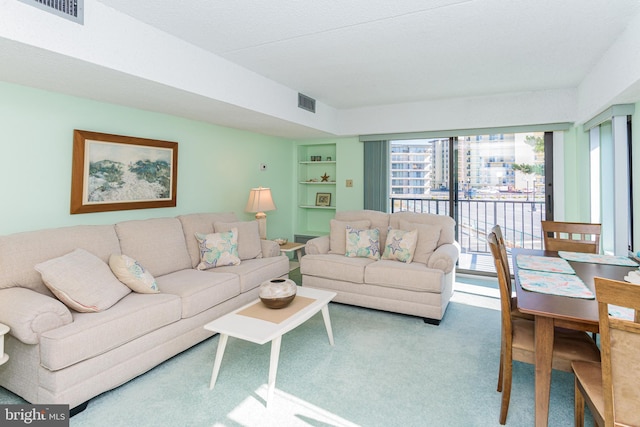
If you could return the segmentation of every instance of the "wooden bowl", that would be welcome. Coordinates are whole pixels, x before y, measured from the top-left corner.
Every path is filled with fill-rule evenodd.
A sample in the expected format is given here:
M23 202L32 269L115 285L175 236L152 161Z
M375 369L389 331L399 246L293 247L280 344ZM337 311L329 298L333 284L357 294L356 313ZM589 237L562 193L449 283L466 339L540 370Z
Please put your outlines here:
M283 308L289 305L295 298L295 294L290 296L282 298L260 298L263 303L269 308L274 309L278 309Z

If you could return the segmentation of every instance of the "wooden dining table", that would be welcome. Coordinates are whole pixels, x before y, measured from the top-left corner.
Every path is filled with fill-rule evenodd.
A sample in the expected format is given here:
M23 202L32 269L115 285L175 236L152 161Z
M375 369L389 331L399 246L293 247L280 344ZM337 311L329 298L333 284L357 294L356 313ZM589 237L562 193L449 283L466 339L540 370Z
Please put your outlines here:
M518 276L518 264L516 259L519 254L558 257L558 253L552 251L521 249L512 249L512 254L518 310L535 316L535 426L548 426L548 420L554 334L554 326L595 333L599 333L599 321L597 300L593 299L574 298L563 296L546 294L524 290L521 286ZM623 280L629 271L636 270L638 266L634 267L594 263L569 261L569 263L588 288L595 293L594 277L601 277L618 280Z

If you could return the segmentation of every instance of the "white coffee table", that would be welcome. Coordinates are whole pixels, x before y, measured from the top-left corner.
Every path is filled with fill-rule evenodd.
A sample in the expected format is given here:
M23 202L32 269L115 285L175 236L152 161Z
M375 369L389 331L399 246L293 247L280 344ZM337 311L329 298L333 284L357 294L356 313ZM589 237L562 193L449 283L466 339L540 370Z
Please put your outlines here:
M279 323L269 321L243 315L238 313L260 302L259 299L248 304L205 325L205 329L220 333L219 341L210 383L210 389L214 388L220 368L228 337L231 336L261 345L271 341L271 351L268 381L267 408L274 392L282 335L302 324L321 310L330 345L334 345L333 337L328 307L328 303L335 297L337 293L305 287L297 287L297 295L315 300L292 315Z

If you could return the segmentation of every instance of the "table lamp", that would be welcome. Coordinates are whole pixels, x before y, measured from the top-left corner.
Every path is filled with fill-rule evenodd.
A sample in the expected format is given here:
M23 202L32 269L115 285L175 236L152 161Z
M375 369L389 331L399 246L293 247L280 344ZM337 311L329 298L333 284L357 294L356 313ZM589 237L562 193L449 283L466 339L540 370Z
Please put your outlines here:
M255 217L258 223L260 238L262 239L266 239L266 216L265 211L275 210L276 208L272 198L270 188L257 187L259 188L251 188L247 204L245 210L247 212L256 213Z

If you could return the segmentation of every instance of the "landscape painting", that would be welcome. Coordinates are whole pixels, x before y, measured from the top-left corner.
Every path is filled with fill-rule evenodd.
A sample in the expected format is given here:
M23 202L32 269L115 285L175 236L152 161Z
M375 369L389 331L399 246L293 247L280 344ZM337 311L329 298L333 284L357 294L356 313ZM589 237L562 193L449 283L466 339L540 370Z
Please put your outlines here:
M94 132L74 130L74 151L72 177L71 214L81 213L176 206L177 148L177 143L173 142L98 133Z

